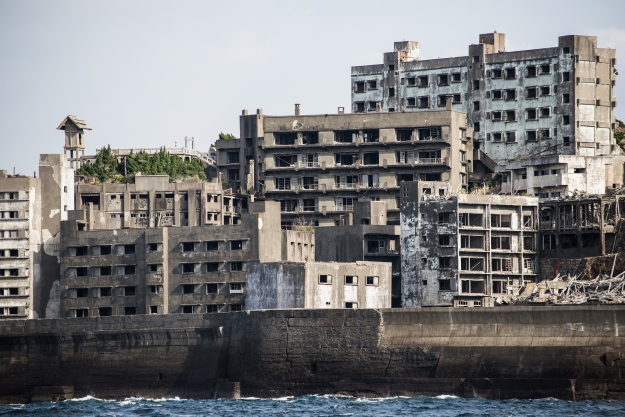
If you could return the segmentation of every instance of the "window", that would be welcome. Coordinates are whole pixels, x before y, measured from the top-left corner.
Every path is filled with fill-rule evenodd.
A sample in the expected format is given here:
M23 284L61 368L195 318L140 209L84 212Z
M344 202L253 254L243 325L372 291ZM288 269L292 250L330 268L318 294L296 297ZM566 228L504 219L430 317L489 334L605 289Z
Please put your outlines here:
M195 285L193 284L183 284L182 287L182 293L185 294L193 294L195 291Z
M158 243L149 243L147 246L149 251L155 251L159 250L158 245Z
M563 138L563 146L568 146L566 147L570 146L570 137L566 136L564 137Z
M148 264L148 272L154 273L158 272L162 272L162 264Z
M480 80L473 80L472 86L473 84L473 90L479 90L480 88Z
M547 96L551 94L551 90L550 86L541 86L540 89L540 95L543 96Z
M243 294L244 287L244 283L237 282L239 283L230 283L229 286L229 290L230 294Z
M319 284L331 284L332 282L332 276L330 275L319 275Z
M502 69L492 69L491 74L491 78L502 78Z
M537 110L532 108L528 108L530 109L526 109L526 120L536 120L537 118Z
M570 54L570 48L568 47L563 47L562 50L562 54Z
M551 115L550 107L542 107L544 108L540 108L540 116L541 118L550 117Z
M450 246L451 238L450 240L451 235L439 235L438 238L438 242L439 246Z
M551 68L550 64L542 64L540 67L540 73L543 74L550 74L551 72Z
M161 294L163 291L163 286L161 285L151 285L147 288L149 288L149 292L152 294Z
M130 306L126 306L128 307L124 307L124 315L133 315L137 314L136 309L136 307Z
M509 236L492 236L491 239L491 248L493 249L506 250L510 250L511 248L511 237Z
M136 266L134 265L125 265L124 268L124 275L135 275L136 271Z
M389 88L388 91L388 96L390 97L394 97L395 95L395 88Z
M244 246L244 241L242 240L234 240L230 241L230 250L233 251L243 250Z
M406 83L406 85L410 87L416 86L416 78L414 77L407 77L406 79L405 77Z
M217 241L207 241L206 244L206 251L218 251L219 247L219 242Z
M516 142L516 131L509 131L505 132L506 143L511 143Z
M378 286L379 284L379 277L377 276L367 276L366 279L366 285L371 286Z
M528 99L533 99L537 98L538 92L538 88L536 87L527 87L525 93L525 98Z
M214 283L210 283L206 284L206 294L218 294L218 284Z
M500 100L503 98L503 94L502 90L492 90L491 95L492 100Z
M123 287L123 292L124 296L135 296L136 294L136 287L134 286L127 286Z
M238 164L239 162L239 153L237 152L227 152L227 159L229 164Z
M512 101L517 100L517 90L515 89L509 89L505 90L505 100L508 101Z
M88 276L88 268L86 267L78 267L80 268L76 268L76 276L79 277L84 277Z
M417 79L417 83L419 88L422 88L429 87L429 76L419 76Z
M535 66L527 66L526 69L526 78L533 78L537 76L537 67Z
M220 310L220 306L218 305L213 304L210 304L206 305L206 313L218 313Z
M234 271L232 272L239 271L243 271L243 262L239 262L241 261L237 262L230 262L230 271Z
M353 309L358 308L358 303L356 302L345 302L345 308L349 308Z
M206 272L218 272L219 270L219 263L217 262L208 262L210 263L206 263Z
M516 68L514 67L509 67L511 68L506 68L504 73L505 75L504 79L515 79L516 77Z
M473 110L475 111L479 111L480 109L480 101L474 101L473 104Z
M491 214L491 227L511 228L511 215L509 214Z
M84 298L88 297L88 288L77 288L76 291L76 297L79 298Z
M156 305L153 305L149 306L149 314L158 314L158 306Z
M243 305L241 304L231 304L229 307L229 311L232 312L238 312L243 311Z
M461 94L453 94L452 99L452 103L454 104L458 104L462 103Z
M193 252L195 249L195 243L193 242L182 242L181 244L181 248L182 252Z
M289 199L285 200L280 200L281 212L295 212L295 210L298 205L298 200L294 199Z
M358 277L356 276L346 275L345 278L345 285L357 285L358 283Z
M365 82L363 81L358 81L354 83L354 92L357 93L364 93L365 91Z
M452 213L450 212L442 212L438 214L438 224L447 224L451 223L452 219Z
M535 130L529 130L525 132L526 134L526 141L537 141L538 137L537 136L537 131Z
M562 75L562 82L569 82L570 80L570 72L563 72Z
M516 111L514 110L507 110L505 113L507 122L516 121Z
M99 316L102 317L112 316L112 308L110 307L100 307L99 310Z
M368 80L367 83L367 89L370 90L375 90L379 87L378 86L377 80Z
M450 269L451 267L451 257L440 257L438 258L439 264L439 269Z
M474 132L479 132L480 130L480 123L478 122L474 122L473 126L474 128Z
M195 271L196 264L192 263L182 263L182 273L194 273Z
M428 108L430 107L429 102L429 96L422 96L417 98L417 107L420 108Z
M541 138L546 139L547 139L551 138L550 131L550 129L542 129L541 132Z
M562 115L562 121L563 125L569 125L570 123L570 116L568 115Z
M416 98L414 97L411 97L407 98L407 107L416 107Z
M82 317L88 317L88 309L74 309L76 310L71 310L71 314L72 316L77 318Z
M562 94L562 103L565 104L570 102L570 95L568 94Z
M449 279L440 279L439 282L439 291L451 291L451 280Z
M449 78L448 74L440 74L438 77L438 85L441 86L448 86L449 84Z

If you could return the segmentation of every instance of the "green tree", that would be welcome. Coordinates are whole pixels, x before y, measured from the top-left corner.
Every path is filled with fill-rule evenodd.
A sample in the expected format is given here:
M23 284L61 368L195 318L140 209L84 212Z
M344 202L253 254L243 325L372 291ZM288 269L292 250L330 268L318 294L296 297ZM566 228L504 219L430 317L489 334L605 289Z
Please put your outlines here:
M232 140L237 138L233 135L233 134L220 132L219 137L220 140Z

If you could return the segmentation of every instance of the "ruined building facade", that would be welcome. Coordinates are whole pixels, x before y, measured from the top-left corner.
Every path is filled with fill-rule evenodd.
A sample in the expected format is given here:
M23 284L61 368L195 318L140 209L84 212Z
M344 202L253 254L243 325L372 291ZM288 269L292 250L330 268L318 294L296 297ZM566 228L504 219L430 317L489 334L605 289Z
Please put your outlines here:
M537 234L538 198L497 195L477 195L473 194L441 195L435 191L441 189L441 184L413 182L402 184L401 238L402 288L402 307L440 306L453 306L480 307L493 306L497 298L510 293L527 282L537 281L538 275Z
M422 113L392 113L350 114L300 115L298 106L294 116L265 116L261 110L251 117L246 110L241 118L241 138L237 140L221 140L217 142L218 164L223 178L227 178L228 184L249 193L280 202L284 225L291 225L297 218L304 218L309 224L323 226L347 224L346 218L352 211L356 201L385 201L389 210L389 223L399 224L399 186L402 181L425 180L445 181L450 189L459 190L467 187L472 149L471 129L467 129L465 114L451 110L433 111Z
M505 35L501 33L480 34L478 44L469 45L467 56L424 60L419 60L419 42L396 42L393 52L385 53L383 64L352 67L352 104L354 112L375 112L377 103L384 112L418 111L446 106L447 97L451 99L453 109L467 113L469 125L474 127L474 138L480 142L482 150L497 162L522 157L559 154L590 156L615 154L616 144L613 137L614 121L613 107L617 105L612 91L616 82L615 49L597 48L597 38L593 36L559 36L557 46L533 50L505 52Z

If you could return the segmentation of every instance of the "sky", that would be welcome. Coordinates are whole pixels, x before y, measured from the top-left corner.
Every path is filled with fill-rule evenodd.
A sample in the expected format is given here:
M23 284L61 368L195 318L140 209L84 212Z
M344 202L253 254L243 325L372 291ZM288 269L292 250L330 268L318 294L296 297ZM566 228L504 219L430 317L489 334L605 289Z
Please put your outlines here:
M241 110L262 108L266 115L292 115L295 103L301 103L302 114L333 114L340 105L349 111L351 86L350 77L351 66L382 63L382 53L392 51L394 41L420 41L422 59L467 55L469 44L477 43L479 34L495 31L506 34L506 51L556 47L559 35L597 35L599 47L617 48L617 67L622 73L614 91L618 102L616 117L625 121L625 2L621 0L519 2L503 1L329 1L280 1L108 0L0 0L0 142L0 169L32 176L41 153L63 153L64 133L55 129L67 115L81 116L93 130L85 134L86 154L94 154L96 149L110 144L112 148L182 146L186 136L195 138L195 148L206 152L221 132L238 135Z

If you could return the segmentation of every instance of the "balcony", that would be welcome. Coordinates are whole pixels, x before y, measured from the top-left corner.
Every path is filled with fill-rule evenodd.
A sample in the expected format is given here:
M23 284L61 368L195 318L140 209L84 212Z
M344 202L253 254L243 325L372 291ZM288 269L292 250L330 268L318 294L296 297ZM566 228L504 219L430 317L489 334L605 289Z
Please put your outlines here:
M552 175L536 176L533 179L533 187L540 187L563 186L568 185L573 178L570 174L556 174ZM578 177L584 174L577 174Z

